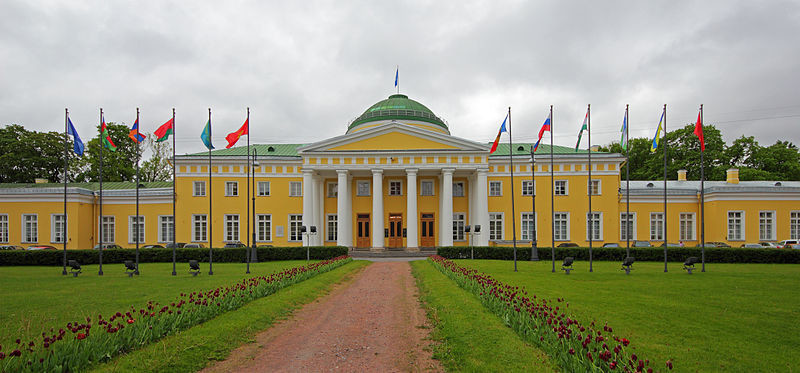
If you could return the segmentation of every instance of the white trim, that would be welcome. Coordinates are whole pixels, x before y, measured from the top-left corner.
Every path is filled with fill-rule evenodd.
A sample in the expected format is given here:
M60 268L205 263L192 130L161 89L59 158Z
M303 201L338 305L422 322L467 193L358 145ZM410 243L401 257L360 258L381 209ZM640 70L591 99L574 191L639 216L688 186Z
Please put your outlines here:
M587 196L589 195L590 187L591 183L596 181L598 185L598 190L597 194L592 194L592 196L601 196L602 194L602 183L601 179L592 179L587 181Z
M453 192L452 197L456 198L465 197L467 196L466 189L466 183L463 181L454 181L452 190ZM461 188L462 194L460 195L456 195L455 190L455 185L457 184L461 184Z
M128 244L135 244L135 236L133 223L132 219L136 217L136 215L128 215ZM139 244L144 244L146 240L146 222L147 220L145 215L139 215L142 219L142 230L141 235L145 239L140 240Z
M586 225L585 234L585 239L588 243L589 239L589 214L591 213L595 214L599 214L599 238L593 238L592 241L595 242L604 241L604 228L603 211L594 211L592 212L587 212L585 215L585 221Z
M727 241L746 241L746 215L744 210L728 210L725 215L726 229L726 235ZM732 239L730 236L730 223L729 218L730 220L729 213L741 213L740 222L741 220L741 237L737 239Z
M521 195L526 197L531 196L535 196L536 194L536 182L531 180L521 180L520 188L521 194ZM530 183L532 182L533 184L533 191L532 189L533 194L526 194L526 190L525 185L526 183Z
M223 242L230 243L241 242L241 220L239 214L224 214L223 221ZM235 231L232 230L229 232L228 222L235 223ZM232 219L234 216L236 219ZM233 238L229 239L229 236Z
M404 190L404 183L402 179L388 179L387 182L387 196L392 196L392 197L405 195ZM391 194L391 183L394 182L399 182L400 184L400 193L398 194Z
M2 235L0 235L0 243L9 243L11 238L10 221L9 216L7 213L4 213L0 214L0 228L2 227L2 224L5 224L5 240L2 240ZM3 222L3 217L5 218ZM0 229L0 231L2 231L2 229Z
M207 192L206 181L202 180L194 180L192 186L193 184L192 196L195 197L205 197L207 196ZM198 189L198 185L202 185L202 194L197 193Z
M536 234L538 240L538 212L534 213L530 211L521 211L520 214L520 224L519 229L520 235L520 239L524 241L532 241L533 237L524 238L524 233L525 231L523 227L524 214L533 214L533 223L534 231Z
M111 240L106 240L105 238L102 240L104 245L107 244L116 244L116 219L115 215L105 215L99 216L97 222L98 226L98 238L97 242L99 242L99 238L102 237L101 234L108 231L104 230L101 233L100 227L102 223L102 218L111 218L111 224L113 224L113 229L111 229Z
M303 237L299 227L303 226L302 221L303 214L287 214L287 242L303 242ZM292 217L294 216L300 218L293 222L298 224L297 235L299 239L292 240L292 222L293 224Z
M556 214L565 214L566 216L566 238L554 238L554 241L570 241L571 239L571 223L570 212L566 211L557 211L553 213ZM553 216L553 220L555 221L555 216ZM555 232L552 233L555 234Z
M777 215L775 210L759 210L759 216L758 214L759 224L759 241L777 241L777 231L776 233L777 226ZM761 233L761 213L771 213L771 229L772 235L767 238L762 238Z
M633 211L629 213L632 215L632 231L628 234L631 235L630 241L636 241L638 237L637 231L638 233L637 222L637 213ZM622 232L623 222L622 218L624 214L628 214L625 212L620 212L619 217L620 228L618 234L618 236L621 242L627 241L625 240L627 239L622 236Z
M208 242L209 232L209 219L208 214L192 214L190 222L191 228L191 233L190 242ZM201 216L206 218L205 221L205 240L196 240L197 235L196 224L196 218Z
M789 231L790 239L800 240L800 210L790 210L789 213ZM794 236L792 236L792 226L794 222L795 226ZM796 214L796 218L792 219L792 214Z
M680 212L678 217L679 217L678 225L679 229L678 236L680 241L697 241L697 214L693 212ZM683 215L691 215L691 224L690 228L691 230L689 238L685 239L681 239L681 235L682 219Z
M39 231L38 214L35 213L31 214L21 214L21 243L38 243ZM26 240L27 236L25 231L27 222L26 221L26 216L32 216L36 218L35 225L36 223L36 240L32 241Z
M488 218L487 237L489 237L489 241L501 241L505 239L505 231L506 225L505 223L504 212L488 212ZM500 215L501 228L500 231L500 239L496 238L492 239L491 236L492 232L491 231L492 215Z
M360 197L367 197L371 196L371 181L369 180L357 180L356 183L356 192L355 196ZM366 184L366 194L361 194L360 191L360 185L364 185L362 184Z
M488 190L488 196L491 197L502 197L503 195L503 181L501 180L488 180L487 186ZM493 194L492 191L492 184L494 183L499 184L499 194Z
M452 220L453 224L460 222L462 223L461 231L463 238L457 237L458 231L454 226L453 232L453 242L467 242L468 238L466 237L469 235L464 232L464 228L467 224L467 214L464 212L453 212L453 218ZM461 215L461 219L458 220L454 217L457 215Z
M569 181L564 179L560 180L554 180L553 185L553 194L556 196L568 196L569 194ZM564 182L564 194L558 194L556 193L557 189L557 183L560 182Z
M258 197L264 197L271 196L271 185L270 181L258 181L257 179L256 184L256 188L257 188L256 192ZM261 185L265 185L264 184L266 185L266 194L261 194Z
M273 242L273 229L272 214L256 214L256 242ZM266 222L262 222L259 218L264 216L268 217L269 228L266 233L269 239L265 240L261 239L260 229L260 225Z
M666 217L663 211L651 211L649 214L650 218L649 223L649 232L648 236L650 241L663 241L665 232L664 233L664 228L666 225ZM661 231L660 238L657 237L660 235L656 235L656 238L653 238L653 221L654 215L658 215L656 214L661 215L662 228Z
M50 243L57 244L63 244L63 242L61 241L57 241L55 236L57 232L56 227L55 229L56 224L55 220L56 216L66 216L62 213L51 213L50 226Z
M336 181L329 181L325 183L325 198L338 198L338 180ZM332 184L334 187L334 195L331 195L331 189L330 191Z
M238 197L239 195L238 181L225 181L225 197ZM232 194L233 190L229 190L229 185L234 185L236 194Z
M158 229L157 233L159 243L171 243L174 241L172 240L167 240L165 236L164 238L162 226L164 222L163 223L163 218L167 217L172 218L173 218L173 215L159 215L158 218ZM172 221L172 230L173 236L175 233L175 223L174 218Z
M419 181L419 187L420 185L419 192L419 196L434 196L436 195L435 190L435 179L431 178L420 178ZM424 183L429 183L427 182L431 183L430 194L424 194L423 182Z
M338 216L337 212L332 214L326 214L325 223L325 237L324 242L337 242L338 238L338 232L337 234L338 228ZM329 230L329 225L327 225L331 222L330 219L332 217L336 218L336 224L337 228L332 231ZM329 239L329 235L332 233L336 236L333 240Z
M289 184L289 197L303 197L303 182L301 181L290 181ZM297 189L296 191L294 190Z

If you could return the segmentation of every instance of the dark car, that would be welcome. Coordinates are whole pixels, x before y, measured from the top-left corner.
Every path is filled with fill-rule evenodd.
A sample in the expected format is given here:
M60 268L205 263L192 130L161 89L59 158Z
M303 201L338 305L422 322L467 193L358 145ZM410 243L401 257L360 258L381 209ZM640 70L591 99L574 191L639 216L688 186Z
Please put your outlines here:
M667 248L672 247L676 248L683 247L685 247L678 243L667 243ZM660 247L664 247L665 244L663 242L658 246Z
M163 245L155 244L150 244L152 245L146 245L142 247L144 248L164 248L164 246Z
M204 245L199 243L188 243L183 246L185 248L204 248Z
M731 246L725 243L721 242L707 242L704 244L708 247L709 247L730 248Z
M620 247L620 244L616 243L606 243L601 246L603 247L607 247L616 248Z
M558 245L557 247L578 247L580 246L574 243L569 242L565 242Z
M104 243L103 246L104 250L113 249L122 249L122 247L116 244L110 243ZM99 250L99 244L94 246L93 250Z
M49 245L31 245L33 246L29 246L26 250L30 251L45 250L57 250L57 248L53 246Z
M238 241L234 242L225 243L224 248L237 248L246 247L244 244Z
M187 243L182 243L179 242L175 243L168 243L166 246L166 248L183 248L186 244Z
M633 243L633 247L652 247L651 243L648 241L634 241Z

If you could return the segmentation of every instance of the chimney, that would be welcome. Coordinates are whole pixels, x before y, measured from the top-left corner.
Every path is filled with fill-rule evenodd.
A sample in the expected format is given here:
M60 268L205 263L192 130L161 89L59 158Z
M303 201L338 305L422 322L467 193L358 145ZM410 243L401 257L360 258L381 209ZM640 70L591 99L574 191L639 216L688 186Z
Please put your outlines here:
M739 182L739 170L735 168L727 169L727 173L726 182L732 184L738 184Z
M35 178L35 184L44 184L49 182L48 179L44 178Z
M678 179L678 181L686 181L687 179L687 170L683 169L677 171Z

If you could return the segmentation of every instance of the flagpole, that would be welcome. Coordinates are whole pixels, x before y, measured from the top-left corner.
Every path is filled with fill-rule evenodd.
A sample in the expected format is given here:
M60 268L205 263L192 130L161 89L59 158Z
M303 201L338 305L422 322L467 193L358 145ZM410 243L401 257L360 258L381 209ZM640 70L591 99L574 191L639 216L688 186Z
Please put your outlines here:
M209 244L209 275L213 275L213 245ZM209 129L210 131L211 115L211 108L208 108L208 117ZM211 207L210 205L209 211L209 216L211 212ZM209 150L209 161L210 159L210 148ZM209 199L211 199L211 197L209 194ZM211 218L210 215L209 220ZM211 203L211 201L208 202ZM210 172L210 167L209 170Z
M246 247L250 247L250 227L251 223L250 210L250 169L252 165L250 161L250 142L249 119L249 112L247 121L248 125L247 152L246 162L247 166L244 168L246 172L246 180L247 188L246 186L247 193L245 201L247 215L246 242L247 242Z
M511 133L511 109L509 106L508 111L508 122L509 144L509 161L510 167L511 189L512 218L512 234L514 254L514 272L517 272L517 257L516 234L515 205L514 198L514 190L513 155L513 145Z
M555 214L554 209L554 187L553 156L553 137L554 132L553 109L553 105L550 105L550 123L551 127L550 162L551 190L551 250L552 272L555 273L555 222L554 218Z
M176 227L177 222L176 219L176 174L175 153L176 155L175 146L176 127L175 120L175 108L172 108L172 130L173 144L172 148L173 154L172 158L173 178L173 186L172 203L173 211L172 218L173 216L172 249L172 261L173 267L172 276L176 276L176 246L177 248L176 235L177 230Z
M667 233L667 221L668 223L667 214L667 148L668 144L667 137L667 122L666 109L667 105L664 104L663 114L664 118L664 138L663 151L664 173L664 215L663 219L664 235L664 272L667 273L667 250L668 246Z
M101 133L100 150L99 175L99 192L100 190L99 199L99 221L100 223L98 233L99 231L99 270L98 275L103 276L102 266L103 246L103 178L103 174L102 170L103 166L103 149L105 145L103 143L102 132ZM101 131L102 131L103 118L103 110L101 107L100 109Z
M588 229L589 237L589 255L590 263L589 272L593 272L593 222L594 222L592 208L592 185L591 170L592 172L591 155L591 116L590 111L591 105L588 103L587 110L587 116L588 148L588 182L587 186L588 194L589 223L589 231Z
M140 183L139 164L141 155L140 152L138 129L139 115L139 109L137 106L136 111L137 115L136 118L137 130L135 138L137 139L136 144L136 152L137 156L136 161L136 214L135 237L136 250L135 259L135 269L134 274L139 275L139 257L140 235L140 227L141 219L139 211L139 187Z
M702 267L701 272L705 272L705 225L704 202L704 151L705 150L701 149L701 253ZM702 131L703 115L703 103L700 106L700 121L701 129ZM701 141L701 146L705 146L704 145ZM701 139L703 142L705 141Z
M629 105L626 103L625 120L625 139L626 161L626 232L626 258L630 256L630 240L632 224L630 222L630 197L629 193L630 189L629 183L630 179L630 164L629 151L630 147L629 142L629 125L630 127L628 112L629 114Z
M67 259L67 193L68 171L68 147L69 143L68 126L69 115L68 108L65 108L65 122L64 145L64 199L63 203L64 211L63 232L62 237L64 245L63 258L63 266L62 275L67 275L66 267Z
M213 199L212 188L212 158L211 151L212 147L208 145L208 189L209 207L208 222L207 220L208 228L208 240L210 251L213 247L213 224L212 203ZM210 122L208 126L209 132L209 145L211 145L212 133L211 125ZM210 107L209 110L210 113Z
M536 203L535 198L536 194L535 171L535 153L534 148L535 147L531 146L531 164L532 180L532 202L533 228L531 246L531 261L539 261L537 243L537 226Z
M253 254L255 253L256 241L256 228L255 226L256 222L255 217L253 217L252 226L253 231L252 234L252 246L247 244L246 253L247 264L246 273L249 274L250 272L250 266L253 260ZM248 125L248 163L250 158L250 142L249 119L249 107L247 107L247 116L246 121ZM253 197L252 195L253 203L253 215L255 215L255 202L256 192L255 185L253 185ZM250 163L250 168L253 169L253 163L256 163L254 158L252 163ZM253 184L255 180L254 168L253 171ZM248 222L250 223L250 214L248 211ZM251 175L248 169L248 177ZM248 188L250 187L250 183L248 181ZM246 199L245 204L249 203ZM248 231L250 225L248 223Z

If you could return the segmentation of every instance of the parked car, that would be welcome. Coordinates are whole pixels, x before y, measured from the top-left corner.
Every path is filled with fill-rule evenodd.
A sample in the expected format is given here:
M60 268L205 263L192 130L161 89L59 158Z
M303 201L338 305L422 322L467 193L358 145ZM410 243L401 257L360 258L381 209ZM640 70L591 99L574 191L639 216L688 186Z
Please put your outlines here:
M122 247L116 244L112 243L104 243L103 246L104 250L113 249L122 249ZM93 249L95 250L99 250L99 244L96 244Z
M195 243L188 243L184 245L183 248L204 248L204 246L203 244Z
M788 245L787 249L788 248L800 250L800 243L798 244L794 244Z
M224 248L239 248L244 247L246 246L242 243L238 241L234 242L225 243Z
M166 246L166 248L183 248L186 244L187 243L182 243L179 242L175 243L168 243Z
M29 246L26 250L30 251L47 250L57 250L57 248L53 246L49 245L31 245L33 246Z
M759 244L755 243L747 243L741 245L741 248L761 248L763 247Z
M144 248L164 248L164 246L163 245L155 244L150 244L152 245L146 245L142 247Z
M606 243L601 246L603 247L607 247L616 248L620 247L620 244L616 243Z
M557 247L578 247L580 246L574 243L569 242L565 242L558 245Z
M789 239L791 240L783 240L779 242L777 244L779 248L790 248L791 245L795 245L800 244L800 240L795 240Z
M0 250L25 250L24 247L16 245L2 245L1 247L0 245Z
M731 246L725 243L721 242L707 242L704 244L708 247L728 248L732 247Z
M273 246L274 245L265 244L263 245L259 245L256 247L261 248L272 248Z
M672 247L676 248L683 247L681 244L677 243L669 243L668 241L667 245L668 249L670 247ZM658 246L660 247L664 247L664 243L663 242Z
M633 243L633 247L652 247L651 243L648 241L634 241Z
M771 242L761 242L759 243L761 247L766 249L769 248L775 249L780 247L775 243Z

